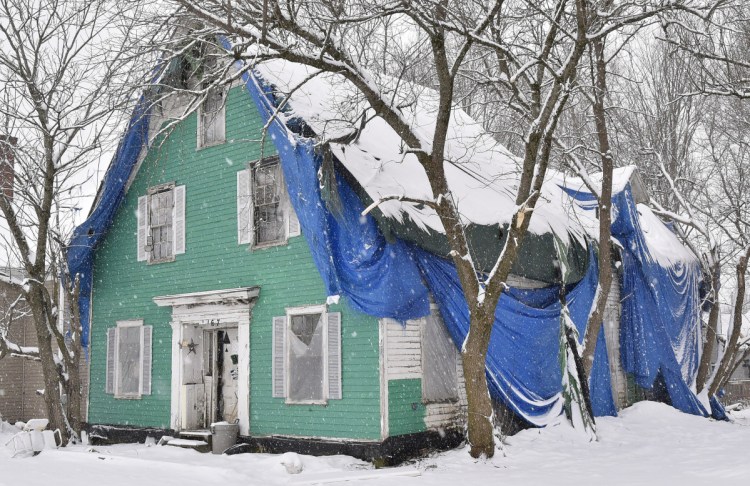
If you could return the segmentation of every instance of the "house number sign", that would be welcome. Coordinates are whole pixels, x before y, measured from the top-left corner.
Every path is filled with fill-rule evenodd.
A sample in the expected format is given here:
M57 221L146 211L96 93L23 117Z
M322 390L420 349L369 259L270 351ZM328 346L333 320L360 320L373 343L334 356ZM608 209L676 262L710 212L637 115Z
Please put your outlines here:
M206 319L201 322L205 326L211 326L213 327L218 326L222 323L220 319Z

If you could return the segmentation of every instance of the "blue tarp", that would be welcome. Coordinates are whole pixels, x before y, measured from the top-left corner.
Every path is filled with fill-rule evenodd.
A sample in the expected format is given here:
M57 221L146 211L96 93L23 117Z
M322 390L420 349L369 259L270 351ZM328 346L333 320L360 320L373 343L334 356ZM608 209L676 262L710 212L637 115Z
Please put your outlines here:
M700 359L700 293L701 270L697 261L678 261L668 265L657 262L649 250L629 183L622 191L612 196L613 215L612 234L622 245L621 317L620 352L624 371L631 374L640 387L651 390L659 375L663 377L672 405L687 413L706 415L706 411L691 389ZM571 195L585 202L593 200L589 192L568 191Z
M89 339L91 294L93 275L94 251L98 242L104 237L111 225L115 214L125 195L126 184L137 162L141 150L148 142L149 121L148 102L144 95L139 101L129 122L127 130L106 173L99 191L97 204L85 222L75 229L67 250L68 269L71 278L79 277L80 283L79 309L82 328L81 341L84 348L88 347Z
M363 203L340 175L336 173L336 190L340 203L335 217L321 195L319 175L323 164L321 155L315 152L313 140L296 137L278 118L269 123L269 134L279 153L291 201L329 294L344 296L354 308L370 315L403 321L429 314L428 288L433 294L455 343L461 345L469 329L469 315L455 268L449 261L398 240L393 243L386 242L371 216L362 217ZM495 326L492 333L487 366L490 390L493 397L503 401L517 413L533 424L543 425L561 413L561 378L558 360L560 323L560 307L557 287L533 291L514 292L503 296L497 309ZM616 411L611 393L606 347L602 336L597 348L592 388L592 404L597 415L615 415ZM571 313L582 337L597 281L596 261L592 254L590 266L585 278L571 289L568 296ZM269 89L253 75L244 77L247 87L266 123L274 112L273 100L264 93Z
M458 346L464 341L469 323L467 307L454 266L446 260L399 240L386 242L373 218L360 216L363 204L339 173L334 176L335 193L340 203L334 217L321 191L319 175L323 161L312 140L297 136L278 118L268 124L269 135L278 150L290 198L329 296L343 296L352 307L369 315L405 320L429 314L428 289L435 297L452 338ZM623 283L622 353L625 370L635 375L640 386L650 387L659 371L664 376L674 406L692 413L705 413L689 388L699 350L684 340L685 325L693 326L696 309L691 307L695 269L683 269L686 277L676 281L673 270L662 268L650 261L637 220L637 211L628 190L618 194L615 203L619 214L612 231L626 246ZM506 293L500 298L488 354L487 371L491 394L533 424L543 425L561 412L561 379L558 361L560 310L555 287L541 290ZM142 148L147 142L149 120L145 100L141 100L104 180L98 204L86 222L76 229L68 253L70 274L82 276L81 304L84 344L88 343L88 317L94 248L110 226ZM591 384L592 404L596 415L615 415L605 341L600 334ZM592 253L586 278L570 288L567 297L574 321L582 337L597 283L596 258ZM244 82L263 119L268 122L275 108L259 78L246 72ZM585 200L585 192L576 195Z

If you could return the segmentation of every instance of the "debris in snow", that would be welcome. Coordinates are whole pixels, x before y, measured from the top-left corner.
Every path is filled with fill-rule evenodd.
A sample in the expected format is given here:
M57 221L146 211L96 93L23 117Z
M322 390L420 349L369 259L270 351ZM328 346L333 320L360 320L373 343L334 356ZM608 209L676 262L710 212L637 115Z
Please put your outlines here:
M282 454L281 458L280 463L285 466L287 473L292 474L299 474L303 469L303 464L301 458L297 453L289 452Z

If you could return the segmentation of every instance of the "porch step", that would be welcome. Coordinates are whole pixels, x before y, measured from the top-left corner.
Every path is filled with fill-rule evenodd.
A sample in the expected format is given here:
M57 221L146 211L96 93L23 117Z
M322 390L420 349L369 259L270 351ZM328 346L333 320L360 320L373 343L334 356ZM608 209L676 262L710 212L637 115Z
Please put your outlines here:
M193 438L199 440L203 440L210 443L212 435L210 430L184 430L179 432L180 438Z
M169 438L163 437L161 443L164 445L192 449L204 453L210 452L211 448L208 442L201 440L195 440L180 438Z

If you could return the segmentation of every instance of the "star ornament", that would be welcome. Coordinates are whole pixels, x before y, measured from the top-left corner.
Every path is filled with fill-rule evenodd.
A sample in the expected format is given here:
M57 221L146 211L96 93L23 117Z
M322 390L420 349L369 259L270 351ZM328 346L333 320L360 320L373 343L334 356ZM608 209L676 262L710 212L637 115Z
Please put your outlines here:
M197 348L199 344L194 342L195 341L191 338L190 342L185 346L188 348L188 354L193 353L197 355Z

